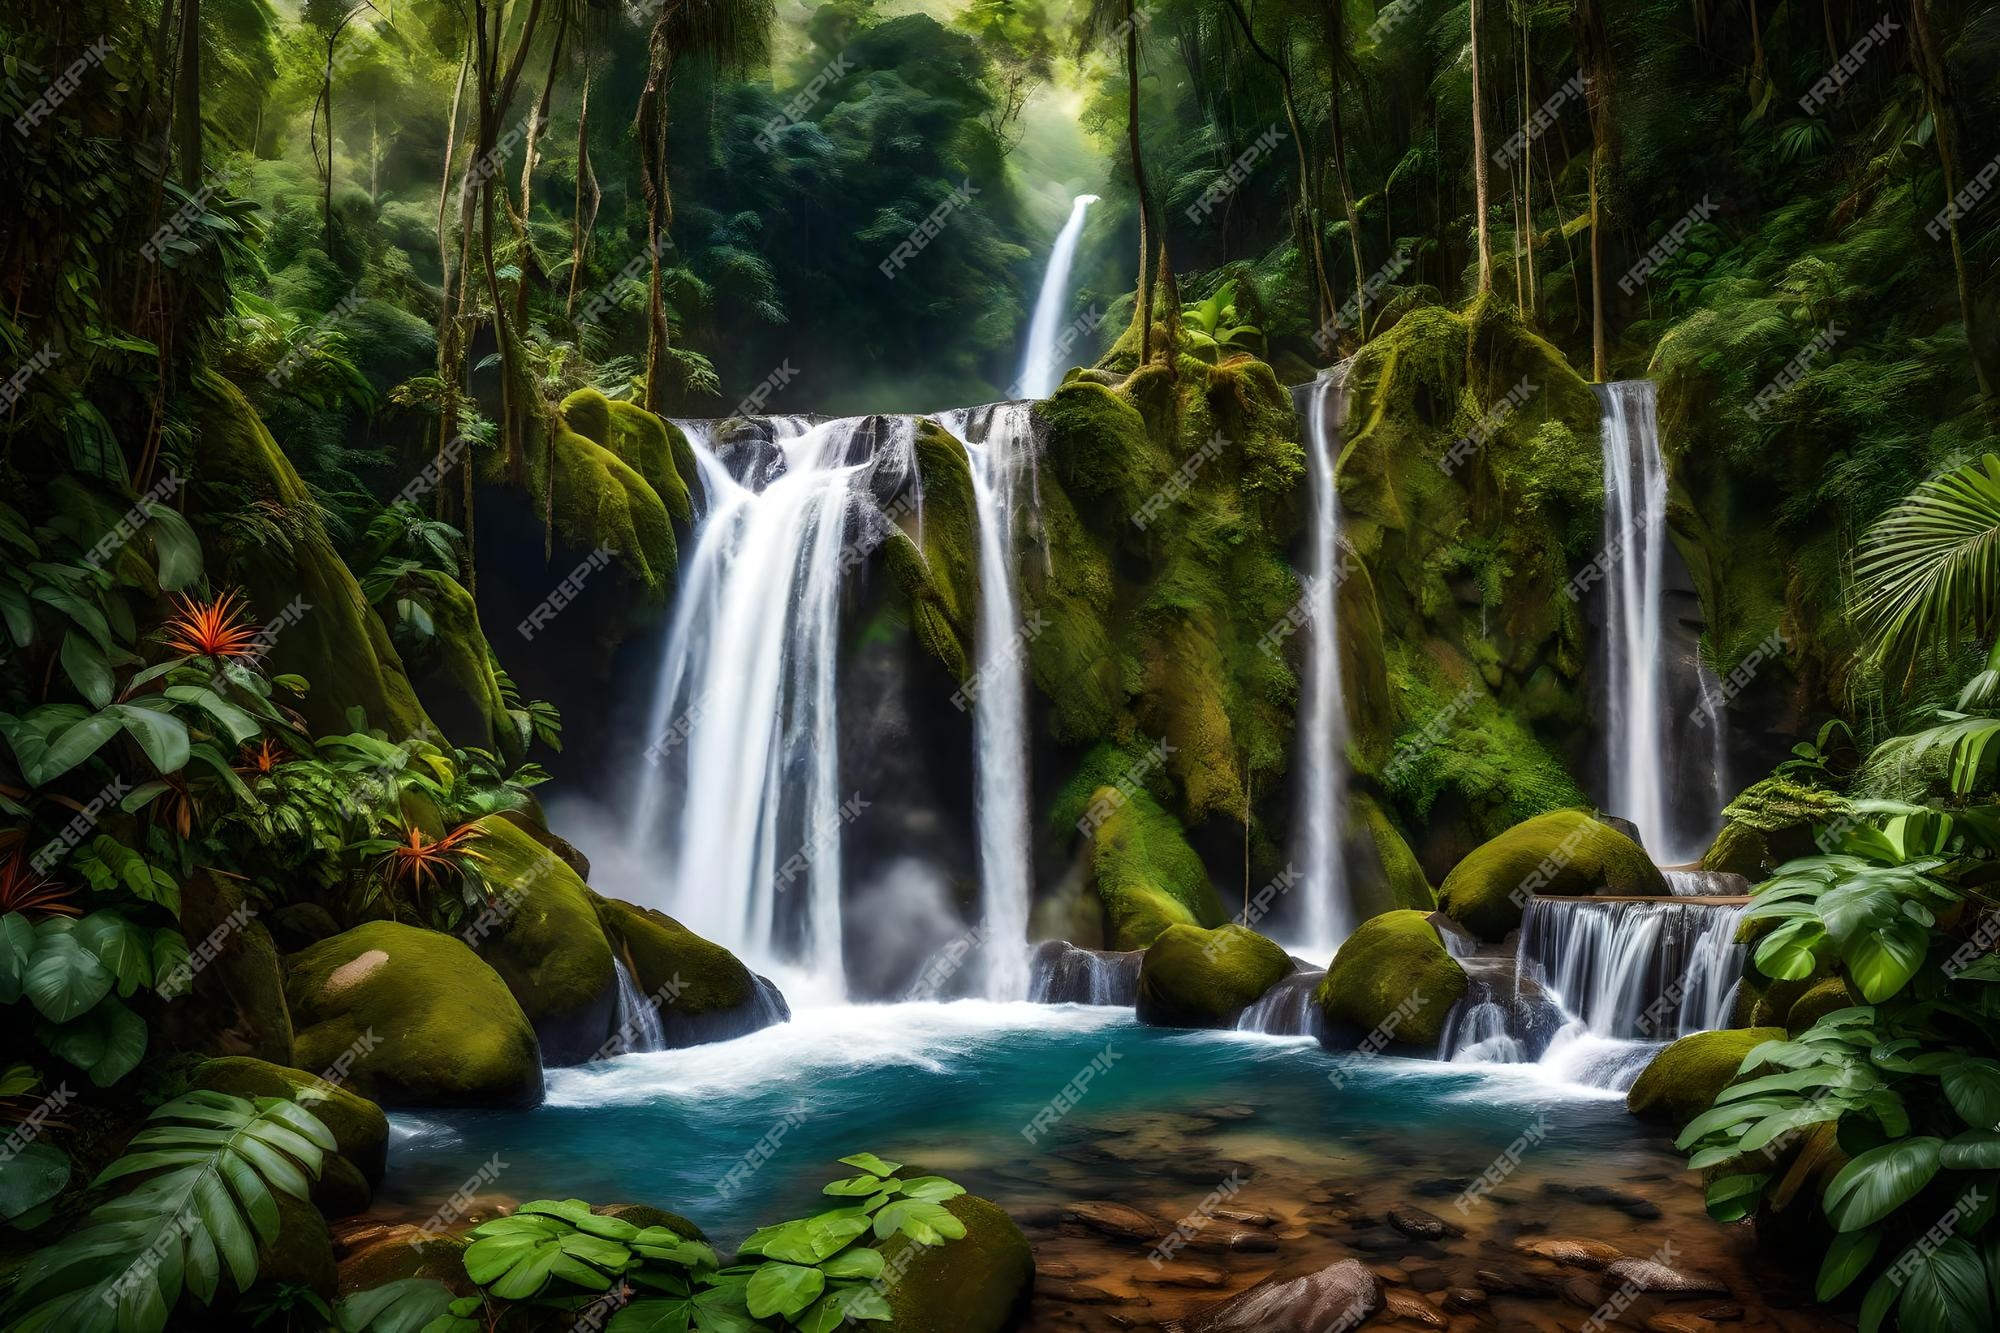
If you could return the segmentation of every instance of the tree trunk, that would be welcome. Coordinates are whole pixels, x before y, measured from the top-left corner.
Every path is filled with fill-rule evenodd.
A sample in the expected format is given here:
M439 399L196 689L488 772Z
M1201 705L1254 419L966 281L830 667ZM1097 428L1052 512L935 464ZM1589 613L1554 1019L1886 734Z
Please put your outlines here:
M1344 129L1340 104L1342 85L1340 63L1344 49L1344 19L1339 0L1323 0L1323 14L1326 25L1330 84L1329 122L1336 181L1347 222L1355 274L1356 340L1366 341L1368 301L1366 268L1363 258L1360 224L1348 172ZM1394 247L1392 236L1388 242L1392 259ZM1385 220L1387 192L1385 185Z
M1590 229L1593 379L1602 384L1608 377L1608 335L1606 325L1602 202L1603 176L1610 163L1614 149L1615 126L1612 121L1612 88L1608 42L1597 0L1578 0L1573 16L1580 64L1588 82L1587 104L1592 134L1588 179Z
M664 8L649 37L648 73L635 116L635 126L640 142L639 165L646 206L649 270L647 314L648 335L643 406L650 411L659 412L662 373L668 349L670 332L665 314L661 260L662 238L669 234L672 223L672 207L668 175L668 95L672 85L674 56L667 33L668 12Z
M1127 111L1128 152L1140 213L1138 288L1138 315L1141 332L1139 364L1144 365L1151 360L1153 287L1149 272L1149 243L1156 229L1144 166L1141 140L1138 78L1137 32L1133 0L1126 0L1124 7L1125 48L1124 63L1128 86Z
M571 272L564 317L573 322L591 233L601 203L602 193L590 161L588 144L589 102L593 71L587 46L578 128L577 151L577 186L574 204Z
M199 189L202 173L201 65L200 0L180 0L179 15L180 27L177 63L174 126L183 188L191 193Z
M1951 76L1944 50L1932 26L1928 0L1911 0L1913 51L1932 117L1946 200L1945 218L1954 268L1963 327L1982 404L1990 420L2000 424L2000 352L1988 336L1965 256L1959 219L1951 205L1960 188L1959 150L1963 129L1951 87Z
M1483 295L1492 290L1493 265L1488 213L1489 177L1484 135L1479 33L1480 25L1480 0L1469 0L1472 122L1475 184L1475 204L1477 215L1478 267L1477 291Z

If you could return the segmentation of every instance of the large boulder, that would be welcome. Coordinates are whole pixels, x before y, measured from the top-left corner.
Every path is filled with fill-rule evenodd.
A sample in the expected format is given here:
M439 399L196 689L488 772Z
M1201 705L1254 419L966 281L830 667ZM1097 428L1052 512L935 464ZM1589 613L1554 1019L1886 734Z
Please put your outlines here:
M1382 1302L1382 1284L1376 1274L1357 1260L1347 1259L1308 1274L1290 1278L1271 1277L1229 1299L1166 1326L1173 1333L1334 1333L1359 1326Z
M1366 919L1392 910L1407 909L1429 911L1437 906L1436 894L1414 852L1377 801L1363 792L1350 798L1344 851L1349 889L1359 918Z
M1418 1047L1433 1047L1440 1039L1451 1008L1465 995L1470 983L1461 965L1446 950L1437 931L1422 911L1400 910L1383 914L1363 923L1339 948L1314 996L1328 1022L1378 1037L1377 1047L1390 1041Z
M296 1063L306 1069L345 1070L344 1084L386 1106L532 1106L543 1095L540 1053L534 1030L502 978L457 937L394 922L376 921L354 928L289 957L287 994L297 1024Z
M1158 1026L1200 1028L1230 1027L1241 1013L1295 967L1285 950L1258 933L1233 922L1213 929L1181 924L1167 927L1146 951L1140 969L1136 1008L1139 1021Z
M293 1059L294 1025L287 1007L280 955L258 909L247 902L242 886L229 878L198 869L182 887L181 927L189 945L203 961L189 960L178 973L164 973L158 980L162 1001L156 1010L156 1025L173 1048L215 1056L243 1055L284 1065Z
M1631 1114L1666 1120L1681 1128L1708 1109L1722 1090L1734 1079L1745 1058L1759 1045L1768 1040L1781 1040L1787 1035L1782 1027L1713 1030L1681 1037L1657 1054L1628 1091L1627 1106Z
M1769 777L1747 787L1724 809L1725 824L1699 864L1701 869L1736 873L1755 883L1768 877L1786 860L1820 854L1815 829L1838 823L1851 814L1852 804L1838 793L1781 777Z
M198 1066L190 1078L191 1086L244 1098L279 1097L298 1102L323 1122L336 1140L338 1153L354 1165L370 1186L380 1182L385 1172L390 1127L381 1106L318 1075L245 1057L211 1059Z
M1486 941L1497 942L1519 925L1527 901L1534 896L1568 896L1613 895L1666 896L1669 892L1663 876L1643 850L1629 838L1583 811L1563 810L1544 814L1517 825L1472 851L1447 875L1437 895L1440 909Z
M478 821L484 836L475 843L484 875L496 896L492 906L475 915L460 934L499 975L535 1029L547 1065L554 1066L588 1061L602 1048L614 1024L617 988L613 956L587 886L564 860L512 820L496 815Z
M775 987L752 972L727 949L702 938L661 912L590 893L590 899L612 947L618 950L643 997L657 1002L663 1033L670 1048L734 1038L790 1018L788 1009Z
M1003 1210L985 1199L964 1194L943 1204L966 1228L966 1236L935 1247L918 1246L898 1233L880 1246L886 1263L883 1280L893 1316L886 1333L999 1333L1013 1327L1031 1297L1036 1265L1027 1239Z

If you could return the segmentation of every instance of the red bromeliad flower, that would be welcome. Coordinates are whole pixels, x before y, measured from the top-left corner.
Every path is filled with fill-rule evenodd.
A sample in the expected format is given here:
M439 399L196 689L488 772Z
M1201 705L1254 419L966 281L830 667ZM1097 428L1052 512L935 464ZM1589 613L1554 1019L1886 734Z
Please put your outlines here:
M392 890L406 889L413 893L420 893L442 882L447 874L464 874L464 861L486 859L465 844L485 835L482 829L469 822L433 841L419 826L405 826L403 840L383 858L382 870Z
M17 912L29 917L50 915L81 916L80 909L69 901L72 890L44 877L32 867L22 851L18 849L0 864L0 915Z
M176 614L161 630L162 642L175 652L217 658L248 657L257 649L259 627L244 618L248 609L239 592L231 589L209 603L179 596Z
M267 777L274 773L277 768L292 757L288 750L267 737L262 739L256 745L245 745L240 752L239 761L233 768L241 776Z

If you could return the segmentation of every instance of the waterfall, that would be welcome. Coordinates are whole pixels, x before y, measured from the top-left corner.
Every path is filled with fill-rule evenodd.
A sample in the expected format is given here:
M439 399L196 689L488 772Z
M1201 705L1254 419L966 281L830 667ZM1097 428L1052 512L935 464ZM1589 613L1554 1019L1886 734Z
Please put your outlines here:
M1080 948L1065 941L1052 940L1035 947L1032 956L1032 978L1028 998L1038 1003L1131 1007L1136 1004L1138 976L1143 959L1143 951L1099 951Z
M1667 781L1670 768L1666 697L1662 679L1665 528L1667 477L1658 441L1654 385L1642 380L1595 386L1603 407L1604 517L1604 559L1609 563L1607 625L1603 640L1608 707L1604 736L1609 767L1609 807L1636 825L1649 852L1663 861L1668 836Z
M757 968L787 965L822 985L841 986L840 844L842 821L854 813L838 788L837 633L850 511L864 505L877 525L886 523L866 490L881 461L907 467L906 457L874 447L876 429L867 418L812 423L800 418L779 418L691 434L708 505L684 569L653 701L630 833L629 850L662 870L660 903L695 931L726 946Z
M666 1050L666 1038L657 1002L642 995L623 959L613 954L617 991L614 1036L622 1053Z
M1276 1036L1323 1036L1326 1030L1323 1012L1315 998L1315 992L1325 975L1323 970L1303 968L1282 978L1238 1016L1235 1026L1236 1030L1257 1032Z
M1069 301L1070 277L1089 205L1097 201L1098 196L1086 194L1075 197L1069 216L1054 243L1032 315L1028 340L1013 396L1030 399L1045 398L1058 387L1068 350L1062 339L1062 322Z
M1023 479L1036 475L1030 403L1012 401L982 409L941 414L939 420L965 444L970 457L980 541L980 600L974 675L954 700L966 703L973 714L976 758L975 797L984 918L990 930L986 950L986 997L1001 1001L1027 998L1030 979L1026 940L1032 887L1026 665L1029 636L1019 612L1015 531L1023 505Z
M1329 958L1355 926L1342 856L1345 801L1346 712L1340 671L1337 591L1345 569L1339 537L1339 501L1335 477L1348 402L1344 365L1332 369L1297 392L1304 398L1307 471L1312 500L1310 556L1300 604L1309 634L1299 720L1302 777L1297 796L1296 839L1303 870L1304 903L1298 919L1304 934L1300 951L1314 958Z

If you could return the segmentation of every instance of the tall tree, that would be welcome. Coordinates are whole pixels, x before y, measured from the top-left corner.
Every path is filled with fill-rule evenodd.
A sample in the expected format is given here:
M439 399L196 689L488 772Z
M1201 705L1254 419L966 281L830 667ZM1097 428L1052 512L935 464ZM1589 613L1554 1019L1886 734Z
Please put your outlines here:
M1346 42L1344 0L1322 0L1321 11L1325 28L1329 73L1329 126L1335 178L1347 224L1355 276L1356 337L1365 342L1367 321L1367 283L1358 213L1349 175L1347 150L1341 105L1345 70L1352 60Z
M1489 174L1485 143L1480 54L1480 0L1469 0L1469 17L1471 81L1471 105L1478 257L1477 289L1482 296L1492 290L1493 267L1489 215Z
M1587 85L1587 105L1593 141L1587 175L1591 268L1592 349L1592 379L1601 383L1608 379L1608 337L1605 314L1604 244L1602 210L1603 183L1615 150L1616 134L1612 119L1612 76L1608 38L1598 0L1576 0L1572 15L1580 66Z
M1155 276L1151 264L1155 245L1164 266L1166 253L1164 232L1160 227L1148 183L1141 140L1138 30L1141 23L1132 0L1093 0L1081 29L1079 59L1085 59L1099 43L1121 38L1121 59L1126 82L1126 134L1128 159L1139 210L1139 252L1135 315L1140 330L1139 357L1141 364L1151 360Z

